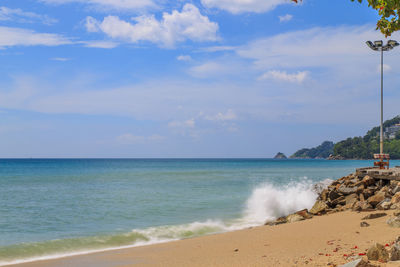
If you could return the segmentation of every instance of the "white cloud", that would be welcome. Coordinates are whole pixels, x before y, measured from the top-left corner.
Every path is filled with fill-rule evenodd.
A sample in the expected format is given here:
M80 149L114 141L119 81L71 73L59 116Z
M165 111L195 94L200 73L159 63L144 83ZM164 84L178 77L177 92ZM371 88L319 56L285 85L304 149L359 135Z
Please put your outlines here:
M157 142L163 141L166 138L163 136L159 135L141 136L135 135L128 133L120 135L116 139L117 143L125 145L140 144L142 143Z
M23 46L34 46L38 45L49 46L57 46L67 44L73 43L67 38L57 34L43 33L38 33L32 30L30 30L19 28L6 27L0 26L0 47Z
M246 75L247 70L245 68L241 63L236 61L231 58L222 57L213 61L209 61L203 62L197 65L192 66L188 71L189 74L195 77L200 78L221 78L227 76L238 75L239 76Z
M393 69L392 68L391 66L387 64L383 64L383 69L384 73L389 72ZM380 63L377 67L377 70L380 74L381 72L381 65Z
M228 66L226 65L221 64L217 62L209 61L211 62L206 62L199 65L193 66L195 67L190 68L189 73L194 76L197 77L204 78L212 76L219 75L226 72Z
M233 51L238 47L230 46L213 46L209 47L199 49L202 51L209 52L218 52L229 51Z
M260 75L259 80L263 80L270 79L295 83L301 83L305 81L308 77L309 76L309 72L305 71L297 72L298 73L289 74L285 71L279 71L273 70L275 71L269 71L265 73L261 76Z
M39 1L51 4L57 4L78 3L87 4L93 6L99 7L101 8L121 10L127 10L125 9L131 10L149 8L157 7L153 0L39 0Z
M50 58L52 59L50 60L63 62L71 60L70 58L56 57L54 58Z
M83 43L85 47L93 48L97 48L110 49L117 47L119 44L115 42L109 41L85 41L80 43Z
M232 121L237 120L237 116L235 112L231 109L228 109L225 113L221 112L220 112L213 116L205 116L206 121L207 120L214 121L223 121L221 122L228 121Z
M289 14L287 14L283 16L279 16L280 23L281 22L287 22L291 20L292 20L293 16Z
M373 52L364 44L366 40L374 40L381 37L378 32L373 30L374 25L367 25L365 26L349 27L351 26L335 27L315 28L279 34L271 37L257 40L237 49L237 53L244 58L253 59L257 68L264 69L291 68L318 67L338 67L342 68L354 65L354 61L361 62L370 61Z
M180 61L191 61L192 59L190 55L181 55L177 57L177 60Z
M86 29L90 32L103 32L109 37L126 41L132 43L137 43L143 41L153 42L166 47L173 47L178 42L182 42L188 40L199 42L210 41L214 41L218 40L217 32L218 30L218 24L210 21L208 17L202 15L196 6L186 3L181 12L175 10L170 13L163 13L163 17L160 21L156 19L154 15L145 15L133 18L135 24L122 20L115 16L108 16L101 22L91 17L87 17L86 22Z
M168 127L173 128L195 128L195 124L196 124L194 119L193 118L188 120L182 121L172 121L168 123Z
M46 15L43 15L37 14L33 12L28 12L24 11L21 9L14 9L6 7L2 6L4 7L0 7L0 21L13 21L21 23L29 23L40 22L47 25L51 25L56 23L59 21Z
M247 12L263 13L264 12L269 11L282 4L287 4L291 2L287 0L201 0L202 4L207 7L212 8L218 8L236 14Z

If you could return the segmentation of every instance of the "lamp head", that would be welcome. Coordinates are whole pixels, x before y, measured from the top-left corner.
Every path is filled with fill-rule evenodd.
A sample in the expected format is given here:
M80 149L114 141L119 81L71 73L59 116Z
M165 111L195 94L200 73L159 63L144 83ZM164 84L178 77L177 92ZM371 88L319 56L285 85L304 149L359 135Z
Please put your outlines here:
M383 41L381 40L377 40L379 41L374 41L374 45L378 48L382 47L383 45Z
M395 40L390 40L388 41L388 45L389 45L394 48L394 47L399 46L399 43Z
M366 43L368 46L369 47L373 50L376 51L379 49L370 41L367 41Z

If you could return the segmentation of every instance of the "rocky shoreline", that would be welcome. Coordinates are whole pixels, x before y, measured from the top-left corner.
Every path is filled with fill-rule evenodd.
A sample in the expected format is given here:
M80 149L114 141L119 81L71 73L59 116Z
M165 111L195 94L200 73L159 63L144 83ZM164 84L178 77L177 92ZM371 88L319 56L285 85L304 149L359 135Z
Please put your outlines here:
M368 220L388 215L383 211L388 210L395 210L392 216L387 219L386 224L390 227L400 228L400 182L395 180L375 179L367 175L358 175L356 172L332 182L327 188L323 188L319 185L314 186L318 193L318 198L313 206L310 210L305 209L279 218L273 221L268 221L264 224L271 226L310 219L317 216L350 210L354 212L366 212L381 211L378 213L371 213L364 217L362 222L360 222L360 227L369 227ZM374 244L364 255L360 255L357 259L345 266L380 266L374 265L371 261L385 262L392 261L396 261L400 264L400 236L392 244L384 246L380 244Z

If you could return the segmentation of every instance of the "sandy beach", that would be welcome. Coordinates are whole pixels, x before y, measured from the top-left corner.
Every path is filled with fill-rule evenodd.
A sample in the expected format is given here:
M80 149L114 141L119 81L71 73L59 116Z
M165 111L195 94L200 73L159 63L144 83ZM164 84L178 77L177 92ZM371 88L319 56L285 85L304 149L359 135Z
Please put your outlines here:
M263 226L237 231L147 246L96 253L50 260L13 265L17 267L86 266L220 266L328 266L332 264L343 264L352 260L354 256L364 253L375 241L384 245L393 242L400 233L400 228L389 227L385 222L394 211L387 211L388 215L380 218L368 220L370 227L360 227L361 218L372 212L353 212L347 211L323 216L316 216L312 219L293 223L275 226ZM388 263L376 263L382 266L400 266L400 264Z

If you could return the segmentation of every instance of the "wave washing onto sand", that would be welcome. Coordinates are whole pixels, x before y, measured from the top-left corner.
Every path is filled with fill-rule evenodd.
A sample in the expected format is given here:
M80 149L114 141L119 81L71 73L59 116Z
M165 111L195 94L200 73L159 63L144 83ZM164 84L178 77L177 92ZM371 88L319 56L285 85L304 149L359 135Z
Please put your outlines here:
M279 187L266 183L260 185L253 190L245 205L242 218L224 222L220 220L208 220L204 222L195 222L188 224L169 226L152 227L144 229L136 229L131 232L119 234L76 238L54 240L35 243L26 243L10 246L0 247L0 266L4 265L70 256L117 249L160 243L176 240L242 229L263 224L267 220L272 220L284 215L306 208L311 208L317 197L319 189L329 184L329 179L317 185L306 179L299 182L291 183L285 186Z

